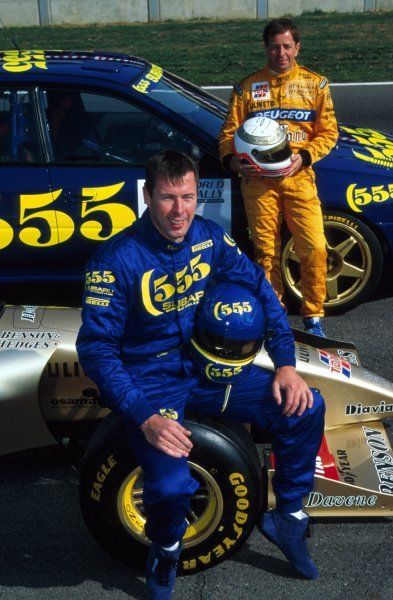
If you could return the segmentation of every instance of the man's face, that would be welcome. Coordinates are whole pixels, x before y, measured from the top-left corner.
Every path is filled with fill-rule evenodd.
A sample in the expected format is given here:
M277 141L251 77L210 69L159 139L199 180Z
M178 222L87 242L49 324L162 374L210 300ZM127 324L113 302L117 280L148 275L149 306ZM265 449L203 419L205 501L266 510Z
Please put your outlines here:
M157 178L152 195L144 188L144 196L145 202L149 208L151 217L154 224L159 231L165 238L174 242L181 242L184 238L193 220L197 204L197 186L194 173L189 171L182 179L176 182L171 182L161 177Z
M284 73L292 69L296 58L300 49L300 42L295 43L291 31L287 31L270 37L268 43L265 47L267 55L267 62L270 69L278 73Z

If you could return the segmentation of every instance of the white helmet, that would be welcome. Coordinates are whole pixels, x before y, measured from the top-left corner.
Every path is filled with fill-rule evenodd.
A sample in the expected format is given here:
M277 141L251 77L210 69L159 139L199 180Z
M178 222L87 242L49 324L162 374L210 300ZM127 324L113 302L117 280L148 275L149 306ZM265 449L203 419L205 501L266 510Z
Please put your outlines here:
M245 120L243 124L236 130L234 137L235 152L239 158L244 159L250 164L255 167L261 175L272 177L279 177L285 174L291 164L292 151L284 127L271 118L260 116L256 116Z

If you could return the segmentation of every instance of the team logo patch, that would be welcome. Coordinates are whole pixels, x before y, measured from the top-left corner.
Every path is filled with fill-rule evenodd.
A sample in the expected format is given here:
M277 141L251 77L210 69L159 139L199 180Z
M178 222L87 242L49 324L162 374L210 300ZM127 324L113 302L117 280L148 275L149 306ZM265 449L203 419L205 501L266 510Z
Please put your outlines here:
M168 408L163 408L159 411L161 415L161 416L173 420L178 420L178 413L174 409Z
M252 84L252 99L255 100L266 100L270 99L270 92L269 83L266 81L262 82L257 82Z
M351 363L339 357L324 350L318 350L319 356L320 361L324 364L329 367L330 371L341 374L348 378L352 377L351 376Z

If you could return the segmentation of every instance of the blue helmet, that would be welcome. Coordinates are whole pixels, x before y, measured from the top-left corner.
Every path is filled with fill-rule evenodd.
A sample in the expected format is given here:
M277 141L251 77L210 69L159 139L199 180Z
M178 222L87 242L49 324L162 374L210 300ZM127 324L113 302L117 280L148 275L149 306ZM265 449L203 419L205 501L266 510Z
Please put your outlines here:
M194 330L191 342L191 353L195 363L206 378L217 383L231 384L241 379L246 373L263 343L266 323L264 311L260 302L253 293L246 288L237 284L227 283L218 283L207 290L198 308L196 315Z

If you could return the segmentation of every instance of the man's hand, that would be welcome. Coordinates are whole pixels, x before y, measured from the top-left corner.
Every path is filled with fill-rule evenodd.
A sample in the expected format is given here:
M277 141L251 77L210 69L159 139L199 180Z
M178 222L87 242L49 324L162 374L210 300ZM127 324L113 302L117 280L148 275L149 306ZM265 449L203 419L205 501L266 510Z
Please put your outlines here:
M294 367L290 366L284 366L277 369L275 379L272 386L273 396L278 405L282 405L282 392L284 392L285 402L282 410L283 414L289 417L295 413L300 417L306 409L312 407L313 403L313 396L311 391L305 382L297 373Z
M303 164L303 162L302 158L300 154L293 154L291 158L291 164L288 168L288 171L282 176L285 177L290 177L295 175L301 168Z
M188 457L193 445L189 438L192 433L174 420L163 417L161 415L155 414L142 423L141 428L148 442L155 447L170 456L177 458L184 457Z
M236 173L245 176L257 179L260 179L264 177L260 172L257 167L252 165L248 163L244 163L237 155L233 155L229 164L230 169ZM293 176L300 170L303 164L302 158L300 154L293 154L291 158L291 164L282 171L281 177L285 178Z
M229 164L229 168L236 173L252 178L261 179L261 175L258 171L257 167L252 165L248 163L243 162L237 155L233 155Z

